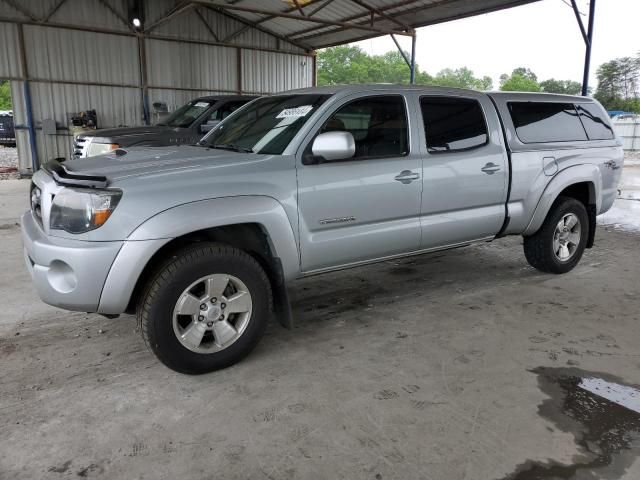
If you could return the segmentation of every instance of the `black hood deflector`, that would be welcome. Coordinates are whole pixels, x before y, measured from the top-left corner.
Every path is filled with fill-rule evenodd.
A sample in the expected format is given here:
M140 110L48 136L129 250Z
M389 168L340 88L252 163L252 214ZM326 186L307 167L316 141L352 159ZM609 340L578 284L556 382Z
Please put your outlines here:
M43 165L43 169L52 175L57 184L64 186L91 188L103 188L107 187L108 183L107 177L100 175L74 173L68 169L56 160L52 160Z

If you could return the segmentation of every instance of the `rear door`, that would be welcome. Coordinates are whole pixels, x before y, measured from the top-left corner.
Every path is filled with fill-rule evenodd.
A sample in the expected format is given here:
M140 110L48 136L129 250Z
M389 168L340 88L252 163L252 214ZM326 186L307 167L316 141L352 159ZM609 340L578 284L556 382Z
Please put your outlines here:
M483 95L424 95L419 98L422 120L421 137L423 176L423 191L421 207L422 225L421 248L426 249L468 242L495 236L500 230L504 221L508 186L508 162L499 120L490 99Z
M298 160L298 199L300 224L301 261L303 272L320 270L418 250L420 232L419 219L422 184L420 151L411 148L411 127L405 97L397 94L378 95L355 95L344 100L321 119L318 129L308 138L305 150L308 154L316 134L337 130L350 132L356 141L356 154L350 159L309 165Z

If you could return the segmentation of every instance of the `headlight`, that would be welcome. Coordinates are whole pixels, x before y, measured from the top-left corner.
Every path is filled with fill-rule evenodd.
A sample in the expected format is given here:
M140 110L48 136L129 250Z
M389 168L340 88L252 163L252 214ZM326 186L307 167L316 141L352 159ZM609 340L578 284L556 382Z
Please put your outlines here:
M90 157L105 154L118 148L119 148L119 144L113 143L98 143L90 142L87 153L87 157Z
M87 232L103 225L111 215L121 199L122 192L118 190L83 190L66 188L54 197L50 214L50 228L61 230L74 234Z

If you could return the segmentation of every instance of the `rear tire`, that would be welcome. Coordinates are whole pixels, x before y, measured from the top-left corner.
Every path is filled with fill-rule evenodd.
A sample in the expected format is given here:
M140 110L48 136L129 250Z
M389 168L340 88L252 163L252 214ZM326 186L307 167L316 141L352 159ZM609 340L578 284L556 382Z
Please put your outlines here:
M245 252L227 245L212 243L202 243L178 251L164 264L159 268L148 284L138 303L137 315L144 341L161 362L173 370L187 374L201 374L233 365L250 353L262 337L272 311L272 299L270 283L264 271L257 261Z
M524 237L524 253L529 264L540 271L558 274L566 273L573 269L581 259L589 236L589 223L587 211L584 204L573 198L567 197L559 197L554 204L540 229L533 235Z

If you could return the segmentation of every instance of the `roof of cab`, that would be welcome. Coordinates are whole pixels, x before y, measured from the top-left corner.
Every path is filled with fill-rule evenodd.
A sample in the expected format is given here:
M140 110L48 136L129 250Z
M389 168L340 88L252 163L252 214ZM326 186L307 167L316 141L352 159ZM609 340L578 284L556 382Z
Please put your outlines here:
M247 100L251 100L257 97L254 95L214 95L210 96L204 96L195 98L191 101L206 101L210 102L217 101L228 101Z
M592 103L594 102L593 98L589 97L538 92L517 92L495 91L488 91L487 94L492 97L504 101L538 102L579 103Z
M278 93L278 95L295 94L326 94L330 95L338 93L355 93L371 91L373 92L381 90L392 91L396 90L400 92L405 91L430 91L442 93L450 92L467 93L473 93L475 94L482 93L475 90L440 86L416 85L389 84L379 83L374 83L372 84L361 84L335 85L305 88L287 91Z
M296 94L324 94L331 95L339 93L351 93L383 90L412 91L418 91L443 94L450 93L456 93L460 94L471 93L476 94L481 93L505 101L538 101L553 102L576 103L593 103L593 99L589 97L546 93L526 92L479 91L468 89L441 86L421 85L377 84L352 84L350 85L336 85L317 87L312 87L281 92L277 95Z

